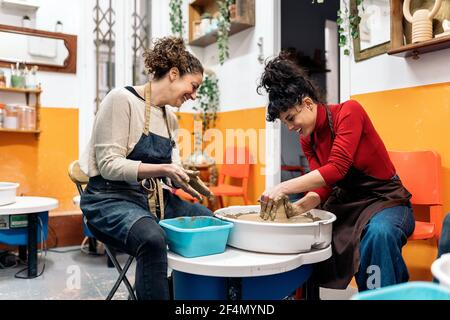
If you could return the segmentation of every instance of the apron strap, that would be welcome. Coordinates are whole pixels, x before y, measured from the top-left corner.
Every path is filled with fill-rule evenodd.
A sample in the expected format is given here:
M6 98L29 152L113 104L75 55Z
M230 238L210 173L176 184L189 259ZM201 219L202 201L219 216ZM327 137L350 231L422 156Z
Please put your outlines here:
M151 178L149 179L145 179L141 181L142 188L146 191L149 210L154 216L159 218L160 220L164 219L164 201L162 184L160 180L155 178Z
M168 134L172 148L175 148L176 144L173 138L172 137L171 129L170 129L167 117L166 105L165 107L164 105L163 110L163 115L165 122L167 128Z
M331 132L331 136L332 142L332 144L335 138L335 134L332 116L331 111L328 105L324 105L326 110L328 124ZM315 144L314 133L312 133L310 137L310 138L312 149L318 161L318 158L316 154L315 153L316 146Z
M149 81L145 86L144 90L145 106L145 121L143 133L147 136L149 135L149 131L151 114L151 82Z
M144 179L141 184L147 194L149 209L151 213L158 217L159 212L159 219L164 219L164 204L162 183L161 183L160 179L154 178L150 178L148 179ZM143 132L144 135L148 136L150 132L151 107L151 82L149 81L145 86L144 90L145 104L145 122ZM172 144L174 144L168 123L166 111L166 107L163 107L163 115L168 132L169 137Z

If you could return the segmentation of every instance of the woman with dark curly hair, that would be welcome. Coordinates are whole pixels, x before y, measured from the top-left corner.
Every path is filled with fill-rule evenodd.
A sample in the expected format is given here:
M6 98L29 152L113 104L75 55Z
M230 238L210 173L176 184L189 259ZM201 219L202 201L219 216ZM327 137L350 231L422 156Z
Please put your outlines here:
M146 68L152 79L147 84L114 89L104 98L96 115L92 136L87 149L80 159L80 167L89 177L89 182L81 200L80 205L90 230L97 239L105 243L136 257L136 291L138 299L169 299L169 291L167 272L167 259L165 235L158 223L159 219L183 216L209 216L213 213L202 205L185 202L171 192L169 185L182 189L195 197L200 198L200 194L208 195L209 191L193 172L182 169L175 136L178 125L176 115L165 106L168 105L179 108L184 102L195 99L197 90L203 80L203 67L197 58L187 51L182 40L177 38L163 38L156 41L153 47L144 54Z
M323 209L333 213L338 217L333 226L332 257L316 267L314 277L321 286L338 289L345 289L355 274L359 290L371 289L380 286L386 286L407 281L409 277L407 268L401 254L402 248L414 229L414 219L410 201L411 195L402 184L389 157L385 146L364 109L357 101L351 100L338 104L327 105L321 98L317 89L301 68L283 53L267 63L258 88L258 93L263 87L269 96L267 120L272 121L279 119L292 131L299 132L303 151L308 160L311 171L305 175L283 182L264 192L261 197L263 218L273 217L274 203L290 194L307 192L304 197L292 205L298 214L319 206Z

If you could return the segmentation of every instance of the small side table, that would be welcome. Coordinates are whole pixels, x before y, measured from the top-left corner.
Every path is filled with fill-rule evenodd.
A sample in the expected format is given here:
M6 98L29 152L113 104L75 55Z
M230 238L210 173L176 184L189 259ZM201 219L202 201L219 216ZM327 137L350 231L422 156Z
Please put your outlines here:
M26 245L27 253L28 273L28 277L36 277L38 273L37 266L37 249L38 239L43 242L47 237L48 211L57 208L59 203L57 199L42 197L31 197L25 196L23 197L16 197L16 202L5 206L0 206L0 216L7 217L5 216L27 215L27 225L23 227L11 228L11 219L7 219L9 222L8 228L0 229L0 242L10 245L19 245L19 254L23 254L20 246ZM39 219L44 220L42 224L44 239L40 239Z

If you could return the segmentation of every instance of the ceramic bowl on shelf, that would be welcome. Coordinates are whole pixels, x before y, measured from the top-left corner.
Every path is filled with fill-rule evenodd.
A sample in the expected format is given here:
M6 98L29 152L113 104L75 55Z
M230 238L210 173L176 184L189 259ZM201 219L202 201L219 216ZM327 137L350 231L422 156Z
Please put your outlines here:
M16 202L16 195L19 185L18 183L4 182L0 182L0 206L5 205L11 204Z

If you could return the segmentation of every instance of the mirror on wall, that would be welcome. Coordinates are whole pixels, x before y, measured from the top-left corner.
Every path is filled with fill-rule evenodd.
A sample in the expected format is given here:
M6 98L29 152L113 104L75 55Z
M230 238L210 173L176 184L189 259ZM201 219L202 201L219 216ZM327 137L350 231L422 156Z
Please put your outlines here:
M354 53L355 61L361 61L387 52L390 46L390 0L363 0L360 5L357 4L358 0L350 0L351 8L352 12L358 12L359 17L361 18L359 26L359 36L353 40Z
M18 62L24 63L30 66L35 65L39 66L39 70L48 71L70 73L76 73L76 60L77 36L73 35L39 30L19 27L0 24L0 67L7 67Z

